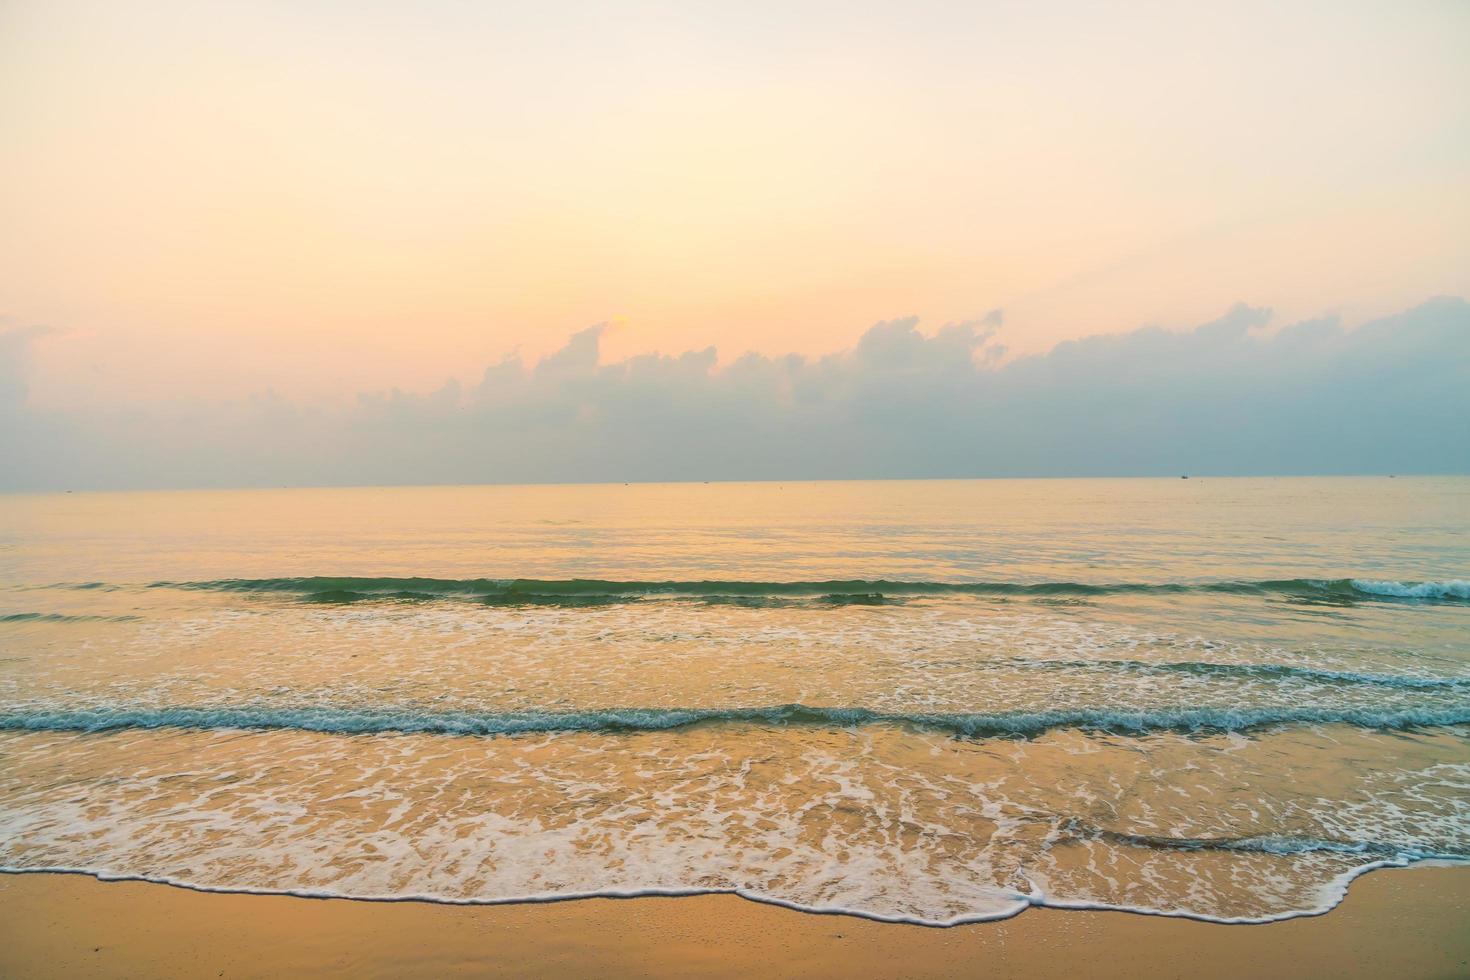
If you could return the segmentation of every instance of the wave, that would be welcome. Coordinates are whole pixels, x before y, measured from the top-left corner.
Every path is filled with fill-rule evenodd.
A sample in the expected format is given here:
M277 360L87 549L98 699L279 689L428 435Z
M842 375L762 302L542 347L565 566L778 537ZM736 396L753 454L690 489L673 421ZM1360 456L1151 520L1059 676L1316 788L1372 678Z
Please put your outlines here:
M809 597L781 596L759 596L711 594L692 596L668 595L672 599L691 599L707 605L726 605L750 608L781 608L814 606L889 605L902 604L907 599L876 593L828 593ZM650 596L636 593L580 593L568 594L508 591L502 593L470 594L482 604L497 607L542 606L564 608L578 608L608 606L642 601ZM381 592L330 589L305 593L302 597L306 602L329 604L351 604L359 602L389 600L417 602L449 598L451 594L402 590Z
M98 615L27 612L0 615L0 623L13 623L32 622L55 623L105 622L125 622L138 620L140 617L129 615Z
M1180 674L1214 678L1293 680L1330 684L1372 686L1403 690L1470 689L1470 677L1433 677L1399 674L1382 674L1264 663L1231 663L1191 661L1089 660L1037 660L1026 658L1012 658L991 663L946 662L952 665L972 667L1013 667L1032 670L1133 674L1146 676Z
M1350 582L1353 589L1364 594L1396 598L1421 599L1449 599L1470 600L1470 581L1462 580L1453 580L1441 582L1403 582L1387 580L1367 580L1355 579Z
M734 600L803 599L846 604L880 604L897 598L953 595L1039 597L1079 597L1130 594L1206 593L1273 596L1304 601L1347 602L1361 601L1470 602L1470 580L1411 582L1349 578L1157 583L1007 582L946 582L869 579L803 581L679 580L625 581L590 579L559 580L470 578L301 576L294 577L150 583L152 588L258 593L287 593L322 602L352 602L370 599L472 598L496 605L596 605L645 599L688 598L725 602Z
M1322 854L1371 857L1413 861L1470 861L1470 853L1415 847L1400 843L1376 840L1342 840L1286 834L1269 834L1214 838L1186 838L1083 827L1079 821L1069 821L1065 828L1068 838L1080 841L1100 840L1119 845L1157 850L1190 852L1215 851L1283 856Z
M986 713L893 713L864 708L787 704L761 707L616 709L561 712L427 712L396 708L276 707L267 706L30 710L0 712L0 730L97 732L169 728L196 729L296 730L336 734L419 734L486 736L565 732L621 734L675 730L701 725L732 724L817 727L850 727L875 724L907 725L967 737L1032 737L1058 728L1135 735L1167 731L1189 733L1235 732L1274 726L1334 724L1384 730L1405 730L1470 724L1470 707L1390 710L1305 708L1191 709L1139 711L1090 709Z

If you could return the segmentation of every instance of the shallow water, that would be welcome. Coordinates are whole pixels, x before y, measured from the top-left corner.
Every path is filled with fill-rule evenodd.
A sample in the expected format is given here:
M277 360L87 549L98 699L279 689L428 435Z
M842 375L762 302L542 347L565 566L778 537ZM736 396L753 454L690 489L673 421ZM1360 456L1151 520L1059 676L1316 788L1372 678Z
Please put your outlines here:
M309 490L0 497L0 866L77 869L221 888L481 902L594 893L721 890L803 907L935 923L1008 915L1030 904L1116 907L1229 920L1262 920L1328 908L1365 867L1470 856L1470 478L995 481Z

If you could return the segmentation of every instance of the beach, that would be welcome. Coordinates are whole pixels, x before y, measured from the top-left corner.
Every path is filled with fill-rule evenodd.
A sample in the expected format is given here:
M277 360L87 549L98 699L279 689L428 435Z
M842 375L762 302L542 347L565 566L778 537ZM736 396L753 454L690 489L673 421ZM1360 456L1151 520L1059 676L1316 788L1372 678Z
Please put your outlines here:
M1070 912L1035 908L1006 921L942 928L880 923L847 916L813 915L725 896L588 900L478 907L205 893L155 884L103 882L81 875L29 874L0 876L0 974L9 977L255 977L332 974L360 976L727 977L761 975L820 977L946 976L1233 977L1446 978L1470 975L1470 869L1426 867L1370 873L1356 882L1342 905L1327 915L1256 926L1233 926L1114 912Z
M0 602L0 977L673 977L1470 978L1470 57L1470 4L724 3L0 1Z

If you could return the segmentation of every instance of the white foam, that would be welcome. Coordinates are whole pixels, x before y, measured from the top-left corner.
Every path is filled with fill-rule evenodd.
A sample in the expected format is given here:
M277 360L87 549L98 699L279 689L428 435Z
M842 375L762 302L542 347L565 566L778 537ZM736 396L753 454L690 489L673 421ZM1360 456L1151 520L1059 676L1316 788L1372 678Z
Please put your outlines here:
M1030 905L1113 909L1227 922L1261 922L1326 911L1363 869L1470 855L1470 776L1462 735L1445 731L1423 741L1412 765L1400 738L1360 731L1341 731L1326 756L1317 735L1301 730L1261 736L1242 745L1227 737L1153 736L1145 753L1133 742L1062 732L1025 742L977 743L893 728L830 731L708 730L617 737L584 733L495 740L267 733L130 732L107 737L45 732L3 734L8 771L0 774L0 864L11 870L74 870L217 890L477 904L610 896L728 893L793 908L936 926L1002 918ZM64 784L36 778L40 771L68 771Z
M1431 858L1420 860L1384 860L1367 863L1342 874L1320 887L1321 902L1311 907L1258 916L1216 916L1184 909L1048 898L1040 894L1018 893L1008 907L990 912L968 913L937 919L906 915L890 915L862 909L833 905L811 906L745 888L708 888L696 887L612 889L485 898L466 898L428 894L367 895L341 892L325 888L263 888L202 884L169 876L123 873L79 867L15 867L0 865L0 874L70 874L88 876L104 882L135 882L165 885L208 894L239 894L386 903L414 902L455 906L490 906L550 903L594 899L674 898L725 895L810 914L850 916L876 922L942 928L1001 921L1015 917L1032 907L1069 911L1108 911L1231 925L1260 925L1325 915L1346 899L1351 884L1358 878L1373 871L1417 867L1470 867L1470 859Z
M1351 584L1354 589L1366 594L1405 598L1445 598L1470 599L1470 580L1452 580L1433 582L1408 583L1390 580L1374 580L1352 579Z

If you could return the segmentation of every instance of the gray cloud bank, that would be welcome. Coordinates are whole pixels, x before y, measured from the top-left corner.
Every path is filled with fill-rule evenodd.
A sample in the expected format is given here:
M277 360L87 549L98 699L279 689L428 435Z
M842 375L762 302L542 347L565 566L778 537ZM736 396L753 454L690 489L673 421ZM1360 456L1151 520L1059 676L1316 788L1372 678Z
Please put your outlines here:
M913 319L878 323L849 350L819 358L744 356L718 369L714 349L601 363L597 326L573 335L563 349L530 366L513 357L489 368L475 386L451 383L429 394L365 393L350 410L331 410L265 396L238 403L87 414L43 412L26 403L26 376L34 329L0 333L0 488L6 489L938 477L1216 474L1470 473L1470 303L1444 297L1350 331L1329 317L1265 333L1269 311L1240 306L1186 334L1151 328L1065 343L1045 354L999 363L998 315L922 335Z

